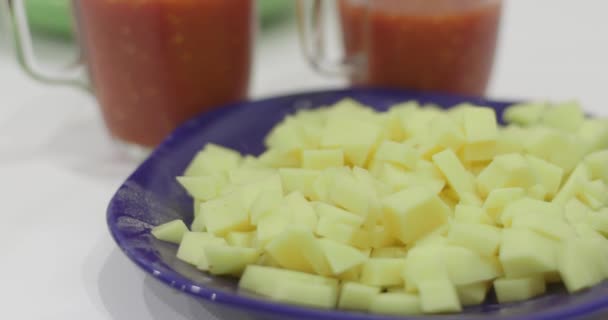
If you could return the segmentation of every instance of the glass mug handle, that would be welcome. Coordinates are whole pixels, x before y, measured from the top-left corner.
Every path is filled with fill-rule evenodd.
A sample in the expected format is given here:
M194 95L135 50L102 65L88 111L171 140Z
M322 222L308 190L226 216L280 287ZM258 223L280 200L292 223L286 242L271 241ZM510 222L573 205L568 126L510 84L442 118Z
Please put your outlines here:
M299 36L303 53L306 59L317 72L328 75L335 76L342 76L351 77L360 71L366 60L366 52L352 52L346 53L346 49L344 50L345 54L341 59L333 59L327 55L326 34L326 27L324 19L325 11L324 4L325 0L297 0L297 13ZM369 0L358 0L359 4L368 8ZM365 30L368 28L367 23L362 23L360 28L364 28L360 34L366 34Z
M88 85L85 79L85 68L80 58L70 66L62 70L50 70L42 66L39 62L34 51L31 31L28 23L25 2L27 0L8 0L9 10L16 48L17 57L22 67L31 77L42 82L52 84L61 84L82 87L88 89Z

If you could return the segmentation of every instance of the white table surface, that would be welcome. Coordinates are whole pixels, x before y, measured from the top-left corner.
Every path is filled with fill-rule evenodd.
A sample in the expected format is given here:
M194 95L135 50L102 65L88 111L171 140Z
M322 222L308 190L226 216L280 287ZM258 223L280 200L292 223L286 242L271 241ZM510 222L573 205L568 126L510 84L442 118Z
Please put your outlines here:
M76 89L46 86L31 80L21 72L14 61L6 34L6 25L1 23L0 40L0 209L0 262L2 314L4 319L128 319L132 320L157 319L214 319L190 298L176 293L141 272L118 250L106 230L105 211L108 201L123 179L133 170L135 165L115 149L105 133L93 98ZM490 95L497 98L564 99L581 99L588 111L608 116L608 18L608 0L537 0L533 1L511 0L506 8L501 44ZM252 95L258 97L308 89L342 85L340 80L320 77L310 70L300 57L294 26L273 32L273 37L260 37ZM42 48L47 55L63 55L68 49L47 43ZM5 13L5 7L0 6L0 13Z

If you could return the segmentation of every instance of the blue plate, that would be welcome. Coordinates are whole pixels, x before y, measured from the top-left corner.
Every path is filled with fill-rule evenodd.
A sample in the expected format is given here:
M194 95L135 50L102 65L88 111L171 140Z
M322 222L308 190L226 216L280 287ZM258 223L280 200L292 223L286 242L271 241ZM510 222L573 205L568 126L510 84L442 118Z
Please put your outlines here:
M376 89L349 89L343 90L314 92L234 104L200 116L186 123L169 136L123 184L110 202L107 215L109 229L118 245L129 258L146 272L170 286L201 300L212 313L223 320L254 319L379 320L396 318L369 314L319 310L278 303L259 297L238 292L236 279L212 276L199 271L175 258L177 246L155 240L150 234L150 229L154 226L177 218L192 221L192 200L176 182L175 177L181 174L194 155L207 143L211 142L233 148L243 153L256 155L264 151L263 138L270 129L286 115L301 109L331 104L345 97L351 97L379 110L385 110L395 103L412 100L448 107L463 102L469 102L494 107L499 116L509 103L438 94ZM403 318L399 319L502 319L548 320L569 319L606 319L608 308L608 282L571 296L560 287L550 288L548 294L526 302L498 305L491 297L484 305L468 308L462 314Z

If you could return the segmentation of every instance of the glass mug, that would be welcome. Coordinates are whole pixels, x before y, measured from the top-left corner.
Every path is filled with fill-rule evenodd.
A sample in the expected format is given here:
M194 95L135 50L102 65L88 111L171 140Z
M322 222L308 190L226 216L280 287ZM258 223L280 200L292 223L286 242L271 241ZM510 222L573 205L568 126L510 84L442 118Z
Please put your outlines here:
M301 40L305 55L313 67L323 73L347 75L353 85L389 87L449 92L458 94L479 96L484 94L489 81L493 65L503 1L497 0L336 0L340 17L345 58L338 61L332 61L326 53L323 0L298 0L298 15Z
M23 0L10 0L20 61L30 74L42 81L90 87L98 100L105 123L111 135L119 141L134 146L149 148L155 146L179 124L197 114L217 106L246 98L249 86L254 30L254 0L73 0L72 5L77 27L77 34L86 72L52 73L40 68L33 54L31 39L27 23Z

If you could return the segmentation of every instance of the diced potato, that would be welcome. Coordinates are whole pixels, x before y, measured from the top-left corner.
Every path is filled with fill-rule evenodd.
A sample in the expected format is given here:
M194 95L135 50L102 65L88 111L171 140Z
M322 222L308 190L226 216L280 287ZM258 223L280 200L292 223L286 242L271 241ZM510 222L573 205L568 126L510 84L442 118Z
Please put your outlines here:
M433 161L446 178L447 181L450 186L456 193L461 200L466 194L476 194L476 190L474 178L464 167L454 152L450 149L448 149L433 156Z
M196 232L206 232L207 230L204 220L204 218L202 215L195 213L195 214L194 218L190 227L190 230Z
M367 285L376 286L394 286L403 284L402 274L405 264L405 259L395 258L369 258L363 265L361 273L360 282Z
M224 239L216 237L210 233L194 232L186 232L183 236L177 252L177 258L192 265L198 265L202 258L204 260L204 247L213 244L226 244Z
M229 232L226 237L226 241L230 246L250 248L254 247L256 236L256 232Z
M382 200L385 224L394 227L393 234L405 244L411 243L432 231L438 227L446 223L450 210L439 198L426 188L410 188L385 198Z
M530 131L525 141L525 151L533 155L546 160L562 168L566 174L571 172L584 156L585 150L585 144L580 141L575 137L566 133L553 129L542 127ZM568 149L568 153L563 151Z
M489 287L489 283L483 282L465 285L457 286L456 285L456 289L460 303L464 306L469 306L482 304L485 300Z
M207 201L219 196L220 188L226 184L225 178L217 174L215 175L185 176L177 177L177 181L186 189L189 195L196 199Z
M350 246L346 245L327 239L320 239L319 243L324 254L329 264L331 270L334 275L337 275L345 272L355 267L360 265L367 260L367 256L360 251Z
M520 278L502 278L494 281L494 288L499 302L504 303L524 300L543 294L546 289L543 275L535 275L530 277Z
M247 211L243 206L240 194L234 193L229 195L203 203L200 208L200 214L204 219L207 230L214 235L223 236L232 231L248 231L252 228L249 222L249 216Z
M338 294L338 284L336 280L302 273L273 268L251 265L246 268L239 282L239 288L253 292L268 297L277 301L284 302L313 307L327 309L335 308L337 304Z
M547 192L549 197L553 197L558 191L562 181L564 173L564 170L558 166L555 165L540 158L530 155L526 155L526 158L536 177L536 181L537 181L544 187Z
M513 217L512 224L512 228L527 228L535 231L545 236L558 240L564 240L575 236L575 231L561 216L557 216L554 214L549 214L541 212L529 212L527 213L518 214Z
M326 219L351 226L355 227L359 227L363 224L364 220L361 216L354 214L350 212L328 204L320 202L314 202L313 206L320 220L322 219Z
M588 215L585 220L590 226L599 232L605 235L608 235L608 208L605 208L599 211L590 211Z
M324 129L321 140L321 146L324 148L343 148L345 159L347 164L358 166L362 166L366 163L373 148L380 138L381 130L379 126L365 121L340 117L331 117Z
M422 174L407 172L402 169L390 164L385 163L380 171L378 179L382 182L389 186L394 191L401 191L401 190L413 187L420 187L424 186L436 194L438 194L445 188L445 181L441 179L427 176Z
M483 208L490 217L495 220L499 218L502 214L504 208L513 202L522 198L525 196L525 191L521 188L501 188L499 189L495 189L490 192L484 203Z
M499 257L507 277L512 278L528 277L557 270L556 251L557 243L530 230L513 228L503 230L503 237Z
M429 129L428 136L430 144L441 150L444 149L459 150L465 143L465 136L460 124L455 121L449 115L439 114L431 120L428 129Z
M463 113L463 122L466 144L463 150L463 161L482 161L492 159L496 153L496 142L498 134L497 124L495 111L489 108L469 107Z
M580 139L585 142L585 150L587 153L601 150L608 149L608 119L595 118L585 120L579 129L577 136Z
M416 295L404 293L382 293L374 296L371 300L369 308L369 311L373 313L402 316L422 314L420 298Z
M181 242L184 235L189 230L183 221L178 219L172 221L165 223L155 227L151 230L151 234L156 238L163 241L170 242L177 244Z
M305 227L312 231L316 229L318 220L317 215L311 203L307 201L305 197L299 192L293 192L284 198L285 204L289 209L291 213L291 220L294 225Z
M568 202L564 208L564 216L569 224L575 224L586 220L589 215L590 209L589 207L576 198L571 198Z
M551 106L545 109L541 116L540 123L546 126L565 131L576 132L584 122L585 116L580 106L577 102L572 101Z
M492 256L496 254L501 241L501 229L489 225L477 224L454 223L451 226L447 237L448 243L458 245L472 250L483 256Z
M482 196L487 196L491 191L495 189L516 187L520 187L525 189L534 185L536 181L534 174L530 166L524 157L519 154L506 154L497 156L477 177L477 184L478 190Z
M255 243L258 248L263 248L272 240L280 234L289 226L291 218L288 209L281 206L266 216L265 216L258 222L256 232L256 238Z
M300 192L305 196L309 198L313 197L314 193L313 189L313 185L315 181L320 175L322 171L306 169L290 168L280 168L279 172L283 186L284 192L289 193L296 191Z
M380 294L380 287L370 286L354 282L346 282L341 285L340 295L338 303L338 308L344 310L367 311L369 310L373 300L376 295Z
M420 295L421 307L424 312L429 313L443 313L460 312L462 309L455 287L447 278L436 278L438 279L426 280L419 282L418 287Z
M344 164L344 152L340 149L330 149L328 150L304 150L302 154L302 168L307 169L320 170L332 167L342 167Z
M435 279L448 279L449 275L443 260L443 248L439 246L424 246L426 247L416 246L409 251L404 263L404 267L402 271L402 276L405 281L406 289L407 292L417 292L419 283L423 281L429 281Z
M215 275L240 275L248 265L255 263L259 259L260 253L256 249L250 248L236 247L224 245L211 244L204 247L204 254L209 272Z
M597 179L601 179L604 183L608 184L608 150L604 150L587 155L584 161L588 169L590 174L590 178L593 180Z
M585 183L591 179L591 174L588 168L585 164L579 164L576 168L570 175L557 194L553 199L552 202L560 205L564 205L572 198L578 193Z
M401 166L407 169L412 170L416 169L417 164L420 157L417 150L407 144L394 142L395 141L385 141L380 144L374 156L374 161L381 162L387 162L396 165Z
M451 282L458 286L462 285L466 285L494 279L502 275L503 271L501 270L498 262L494 261L495 257L483 257L469 249L457 246L447 246L441 250L442 259Z
M544 217L554 217L556 220L563 216L563 208L554 203L546 202L525 197L527 198L522 198L511 203L505 208L499 218L502 225L507 227L512 225L512 221L515 216L519 215L536 214L541 215Z
M217 145L209 143L201 151L197 153L184 172L184 176L198 176L211 175L219 173L224 173L231 169L237 168L242 159L240 154L236 151Z
M583 242L572 239L563 243L558 252L558 269L565 285L569 292L573 292L590 287L598 283L604 279L605 275L600 273L593 261L594 257L590 255L593 252L588 251ZM604 247L604 256L608 247Z
M372 250L371 255L372 258L405 258L407 253L407 249L404 247L385 247L383 248L376 248Z
M302 229L293 228L288 228L279 235L270 241L265 247L265 251L281 266L287 269L311 273L315 271L312 266L302 251L292 249L299 246L299 241L301 238Z
M253 202L250 209L250 223L255 226L257 226L259 221L265 216L270 214L279 208L283 201L282 190L274 189L267 189L265 190L261 190L257 197Z
M337 175L332 186L329 190L328 196L331 203L335 205L343 208L348 211L364 217L369 213L371 197L369 195L368 188L359 183L352 175Z
M547 200L545 199L549 197L548 192L545 187L541 184L537 184L533 186L529 188L528 187L527 193L528 197L538 200Z
M494 221L486 212L483 208L475 207L477 206L459 204L455 206L454 215L454 222L464 223L481 224L493 225Z
M242 167L243 166L227 171L228 177L228 181L233 184L241 185L246 184L255 183L261 180L265 180L269 176L275 174L277 170L270 168L260 168Z
M530 126L538 123L543 115L547 107L546 103L540 102L532 102L530 103L525 103L509 106L505 111L503 115L504 120L509 123L516 124L522 126Z
M301 162L301 152L297 150L295 151L288 151L276 149L270 149L265 152L259 157L259 161L262 165L274 168L295 168L300 166Z

